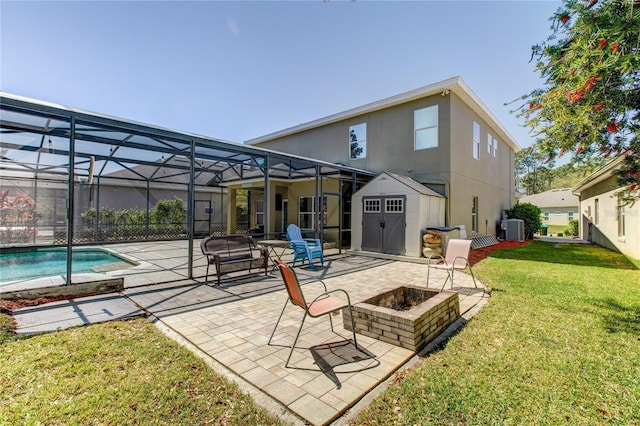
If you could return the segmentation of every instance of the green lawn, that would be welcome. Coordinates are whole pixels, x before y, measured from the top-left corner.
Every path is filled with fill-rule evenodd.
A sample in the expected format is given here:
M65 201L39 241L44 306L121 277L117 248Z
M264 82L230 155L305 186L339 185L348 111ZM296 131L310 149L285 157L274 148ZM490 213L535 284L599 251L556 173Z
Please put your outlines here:
M199 358L161 333L146 318L97 324L28 338L14 339L6 333L0 335L0 375L2 382L0 389L0 425L69 425L123 425L127 424L156 425L233 425L242 424L261 425L282 424L277 420L255 406L250 397L242 393L235 385L218 375ZM0 324L7 328L6 314Z
M403 375L358 416L356 424L369 425L408 424L640 424L640 270L623 256L600 248L579 244L558 246L552 243L533 242L521 248L498 251L475 266L476 275L492 288L492 298L476 317L417 368ZM8 317L0 315L0 424L251 424L279 424L232 384L214 373L204 362L161 333L145 319L117 321L26 338L16 338L5 330L9 327Z
M566 231L569 227L569 225L548 225L547 232L549 237L550 236L555 236L559 235L557 234L562 232L563 236L566 236Z
M358 417L357 424L517 424L640 424L640 270L623 256L601 248L581 244L557 246L553 243L535 242L520 248L495 252L476 266L477 276L493 289L489 304L440 350L427 357L419 367L403 376Z

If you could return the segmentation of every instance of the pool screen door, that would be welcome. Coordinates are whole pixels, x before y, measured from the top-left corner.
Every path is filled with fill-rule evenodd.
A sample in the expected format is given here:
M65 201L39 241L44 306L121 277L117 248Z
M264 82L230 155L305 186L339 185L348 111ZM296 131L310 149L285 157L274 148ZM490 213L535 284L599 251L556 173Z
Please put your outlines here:
M382 197L363 197L362 250L390 254L397 254L401 255L405 254L405 239L406 217L405 206L406 200L406 196L386 196Z

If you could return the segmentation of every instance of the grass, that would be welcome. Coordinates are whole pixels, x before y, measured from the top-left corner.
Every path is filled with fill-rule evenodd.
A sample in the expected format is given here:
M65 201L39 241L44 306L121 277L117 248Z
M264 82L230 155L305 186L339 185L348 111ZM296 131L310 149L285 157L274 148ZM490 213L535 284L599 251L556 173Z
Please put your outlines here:
M534 242L519 248L495 252L474 268L479 278L493 289L490 303L439 351L429 355L419 367L407 373L361 413L356 422L361 425L416 424L640 424L640 271L622 255L590 245Z
M268 425L281 423L263 410L256 407L249 396L242 393L237 386L217 374L199 358L161 333L146 318L91 325L28 338L16 339L6 331L10 325L6 315L0 315L0 376L3 382L0 391L0 424L99 424L216 425L237 424Z
M549 237L550 236L552 235L557 237L558 233L562 233L566 238L566 231L569 227L568 223L567 225L548 225L547 232Z
M534 242L516 249L497 251L474 267L478 277L492 288L492 297L484 309L444 346L427 357L419 367L404 373L357 418L356 425L418 424L640 424L640 373L640 262L633 263L617 253L589 245ZM10 317L0 314L0 424L246 424L282 424L258 407L234 385L212 371L203 361L161 333L145 319L117 321L20 339L10 332Z

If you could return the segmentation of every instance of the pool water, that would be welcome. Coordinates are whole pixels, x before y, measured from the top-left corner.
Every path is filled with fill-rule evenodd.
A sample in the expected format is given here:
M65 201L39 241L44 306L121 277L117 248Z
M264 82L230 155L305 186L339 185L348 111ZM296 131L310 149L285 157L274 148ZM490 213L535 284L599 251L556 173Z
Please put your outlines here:
M17 280L38 278L61 275L66 275L67 249L48 249L35 251L8 253L0 253L0 281L4 282ZM93 272L93 267L118 262L123 262L123 259L103 250L93 249L89 250L73 250L72 255L72 274Z

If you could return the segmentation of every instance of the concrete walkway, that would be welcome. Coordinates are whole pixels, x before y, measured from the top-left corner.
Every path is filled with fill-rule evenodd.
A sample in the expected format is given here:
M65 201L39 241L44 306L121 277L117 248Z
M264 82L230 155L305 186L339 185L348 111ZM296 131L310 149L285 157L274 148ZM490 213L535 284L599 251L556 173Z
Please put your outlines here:
M266 344L287 297L279 272L268 274L243 274L224 280L220 288L200 280L184 280L160 284L126 285L122 295L78 299L19 310L15 315L20 332L40 332L132 315L149 314L159 328L209 362L217 371L233 380L254 397L257 403L290 423L320 425L340 422L359 401L370 397L385 386L385 381L410 360L416 360L416 354L408 350L358 334L359 350L351 344L352 336L342 326L341 317L334 317L335 334L331 332L326 317L306 320L288 369L284 364L302 316L302 310L289 304L271 345ZM321 292L316 280L322 280L329 289L342 288L349 292L353 299L382 287L409 285L425 286L426 265L360 256L339 255L326 258L324 267L312 271L305 267L295 267L306 292ZM470 276L456 273L455 291L459 292L461 312L467 313L457 326L470 318L489 299L484 290L475 288ZM431 287L439 287L444 281L444 273L431 273Z

